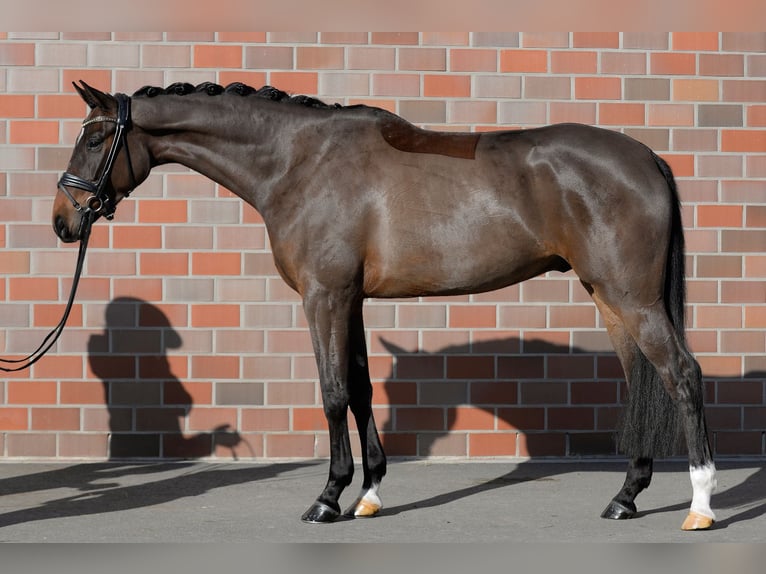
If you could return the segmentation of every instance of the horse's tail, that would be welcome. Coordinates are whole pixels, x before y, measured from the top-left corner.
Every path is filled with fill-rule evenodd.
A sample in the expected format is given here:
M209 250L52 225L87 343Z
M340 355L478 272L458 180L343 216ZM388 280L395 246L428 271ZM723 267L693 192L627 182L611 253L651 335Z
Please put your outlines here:
M630 384L627 404L623 415L619 445L621 451L632 458L653 458L671 455L676 451L680 434L680 419L677 407L666 391L657 371L636 345L633 367L629 376ZM668 185L671 205L671 229L666 264L664 292L664 300L668 316L681 341L685 343L685 304L686 300L685 277L685 246L679 198L675 180L670 167L664 160L652 152L652 156Z

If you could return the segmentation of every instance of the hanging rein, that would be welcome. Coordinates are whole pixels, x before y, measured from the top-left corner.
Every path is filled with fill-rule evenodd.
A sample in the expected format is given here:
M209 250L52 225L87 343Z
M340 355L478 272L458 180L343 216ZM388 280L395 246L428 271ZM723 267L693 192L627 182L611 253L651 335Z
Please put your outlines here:
M134 186L135 180L126 135L130 127L130 98L124 94L115 94L118 104L117 117L97 116L82 123L83 129L90 124L108 122L116 124L116 131L101 175L95 183L65 171L58 183L58 189L62 191L81 215L79 233L80 243L78 257L70 293L66 307L60 321L43 340L36 350L22 359L8 359L0 358L0 363L14 365L13 367L0 366L0 371L14 372L26 369L43 357L56 342L62 333L72 308L84 262L92 224L98 216L102 215L109 220L113 218L116 206L113 198L109 197L106 187L111 177L117 155L124 144L131 181L131 192ZM83 204L79 203L66 187L75 187L91 194Z

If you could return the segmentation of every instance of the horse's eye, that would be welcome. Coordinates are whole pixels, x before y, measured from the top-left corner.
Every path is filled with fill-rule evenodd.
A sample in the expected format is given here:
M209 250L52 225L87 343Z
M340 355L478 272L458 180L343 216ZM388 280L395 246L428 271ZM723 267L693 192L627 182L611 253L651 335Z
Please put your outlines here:
M103 142L103 139L97 136L93 136L87 140L86 146L90 150L98 150Z

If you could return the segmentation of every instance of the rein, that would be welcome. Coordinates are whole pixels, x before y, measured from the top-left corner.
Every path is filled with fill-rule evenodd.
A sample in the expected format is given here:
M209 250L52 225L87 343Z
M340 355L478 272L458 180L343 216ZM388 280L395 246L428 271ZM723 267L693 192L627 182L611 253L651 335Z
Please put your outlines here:
M0 366L0 371L7 372L17 372L28 368L42 358L57 341L63 330L72 308L83 266L92 223L96 212L89 210L82 216L86 220L81 226L81 238L76 268L68 301L62 319L44 339L38 348L26 357L21 359L10 359L0 358L0 363L19 365L14 367Z
M0 358L0 363L17 366L10 367L0 366L1 372L17 372L28 368L44 356L56 342L62 333L72 308L83 267L92 225L98 216L103 215L108 221L114 217L115 205L106 192L106 186L111 176L115 161L120 149L124 143L132 184L136 183L126 139L126 133L130 126L130 98L123 94L115 94L118 104L117 117L99 116L83 122L83 127L97 122L111 122L116 124L116 130L101 177L95 183L84 179L79 176L66 172L61 176L57 186L68 198L77 212L81 214L79 233L80 243L78 257L69 297L61 320L43 340L37 349L23 359L10 359ZM86 200L84 206L77 201L66 186L75 187L88 192L92 195Z

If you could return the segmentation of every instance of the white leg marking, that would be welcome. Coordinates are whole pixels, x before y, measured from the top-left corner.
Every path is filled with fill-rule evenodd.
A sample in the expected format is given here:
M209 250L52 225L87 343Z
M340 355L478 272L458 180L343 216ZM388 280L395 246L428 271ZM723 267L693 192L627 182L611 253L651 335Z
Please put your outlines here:
M354 508L354 516L362 517L365 516L373 516L378 513L382 507L382 503L378 493L380 485L379 483L373 483L371 487L365 491L363 488L360 495L355 503Z
M710 498L717 485L715 464L711 462L705 465L697 467L690 466L690 476L693 489L693 496L690 510L697 513L715 520L715 516L710 506Z

